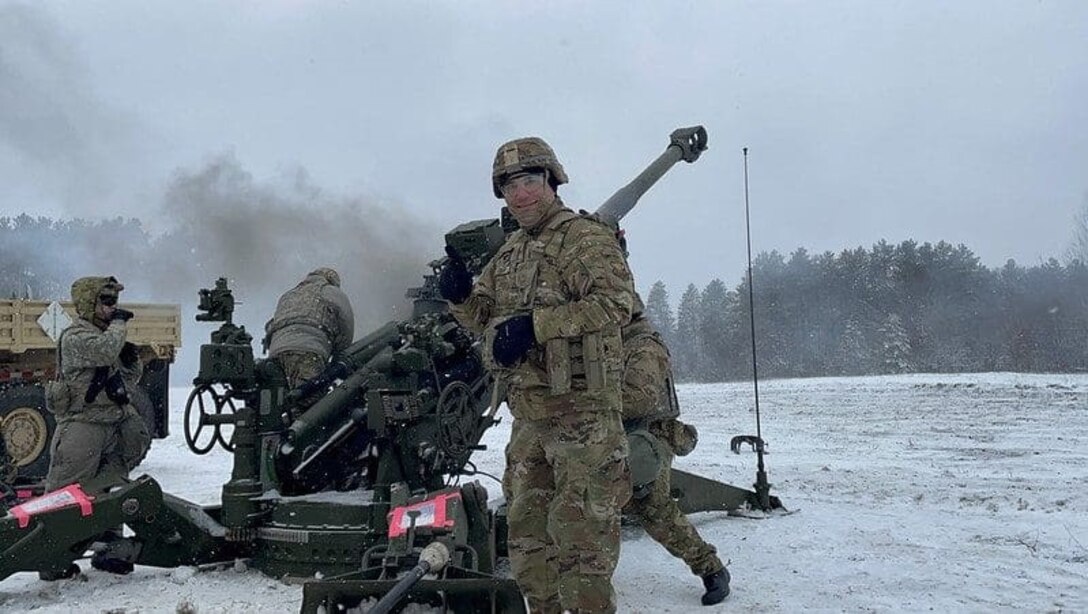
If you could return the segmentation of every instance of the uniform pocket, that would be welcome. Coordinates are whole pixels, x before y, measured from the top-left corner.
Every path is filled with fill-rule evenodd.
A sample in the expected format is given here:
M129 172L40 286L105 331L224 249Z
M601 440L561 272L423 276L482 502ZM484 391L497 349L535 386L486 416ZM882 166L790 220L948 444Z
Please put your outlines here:
M44 388L46 408L55 415L59 417L72 413L72 391L67 381L61 380L53 380L45 383Z

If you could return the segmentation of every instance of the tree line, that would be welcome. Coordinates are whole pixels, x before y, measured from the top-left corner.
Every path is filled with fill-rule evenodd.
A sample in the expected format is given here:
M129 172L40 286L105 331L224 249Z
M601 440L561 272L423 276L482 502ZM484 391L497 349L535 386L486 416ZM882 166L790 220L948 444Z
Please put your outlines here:
M882 241L871 247L811 255L802 247L786 257L775 251L758 254L752 264L757 366L761 377L796 377L934 372L1088 372L1088 267L1078 258L1063 264L1054 259L1026 268L1011 260L998 269L987 269L966 246L908 240L895 245ZM672 355L676 377L681 381L718 381L750 378L752 373L751 328L747 274L733 289L717 278L701 289L690 283L673 309L665 282L657 281L646 297L646 314L666 339Z
M811 255L801 247L786 257L775 251L759 254L753 261L756 351L760 376L784 377L935 372L1017 371L1022 372L1088 372L1088 271L1083 258L1071 257L1064 265L1055 259L1026 268L1011 260L998 269L987 269L965 245L904 241L896 245L882 241L870 247ZM138 277L149 299L168 302L195 295L195 288L223 273L251 278L248 270L231 271L239 259L231 254L203 262L213 250L201 247L198 233L176 232L153 238L138 220L117 218L99 221L61 220L23 215L0 218L0 293L8 297L66 298L72 281L79 275L113 273L126 281ZM733 289L717 278L701 289L688 284L673 309L666 283L657 281L646 296L646 313L669 344L677 377L683 381L720 381L750 378L752 370L748 283L746 274ZM373 291L374 283L361 281L358 290Z

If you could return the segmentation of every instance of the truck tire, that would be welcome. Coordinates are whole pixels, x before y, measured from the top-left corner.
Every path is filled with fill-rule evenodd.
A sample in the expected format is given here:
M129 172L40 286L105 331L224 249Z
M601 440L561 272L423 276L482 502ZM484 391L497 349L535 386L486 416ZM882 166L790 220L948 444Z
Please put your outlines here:
M0 435L13 466L6 475L0 475L0 479L11 484L28 484L42 481L48 472L50 461L50 445L55 429L55 418L45 407L44 389L38 384L15 384L0 388Z

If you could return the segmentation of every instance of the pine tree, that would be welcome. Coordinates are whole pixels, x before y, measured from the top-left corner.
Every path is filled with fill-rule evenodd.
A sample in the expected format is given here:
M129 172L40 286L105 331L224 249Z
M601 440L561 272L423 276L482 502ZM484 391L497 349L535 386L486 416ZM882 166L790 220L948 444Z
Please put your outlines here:
M842 375L858 375L868 373L871 365L871 359L863 326L857 319L851 318L847 323L839 341L838 352L838 373Z
M884 373L905 373L913 370L911 359L911 345L909 337L901 318L897 314L893 313L888 315L878 332L881 342L881 367Z
M694 284L689 284L681 298L677 311L677 316L675 344L671 349L677 378L686 381L696 380L703 369L699 340L700 293Z
M669 301L668 292L664 283L659 280L653 284L647 297L645 315L650 322L663 337L667 345L672 348L676 334L676 322Z
M722 381L725 377L730 356L729 345L725 315L730 309L728 292L724 283L719 279L713 279L702 292L699 310L698 334L700 353L703 359L701 370L697 375L698 379L705 381Z

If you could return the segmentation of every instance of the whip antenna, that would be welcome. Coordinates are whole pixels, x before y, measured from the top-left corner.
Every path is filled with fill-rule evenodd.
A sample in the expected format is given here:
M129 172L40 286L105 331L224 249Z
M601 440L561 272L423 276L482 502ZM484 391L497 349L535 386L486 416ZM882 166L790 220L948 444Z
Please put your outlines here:
M747 262L749 277L749 322L752 333L752 384L755 394L755 437L748 435L739 435L731 440L729 445L733 452L740 454L741 443L750 443L756 452L757 462L754 487L759 508L769 511L771 507L770 484L767 480L767 470L763 462L764 449L763 428L759 419L759 374L755 351L755 294L752 289L752 224L749 203L749 181L747 181L747 146L744 150L744 230L747 240Z

